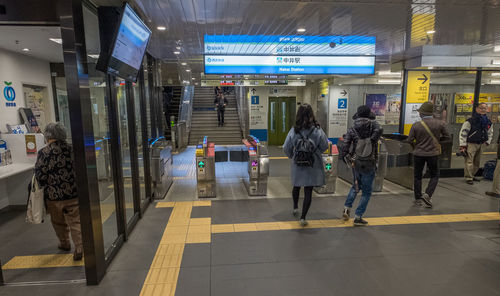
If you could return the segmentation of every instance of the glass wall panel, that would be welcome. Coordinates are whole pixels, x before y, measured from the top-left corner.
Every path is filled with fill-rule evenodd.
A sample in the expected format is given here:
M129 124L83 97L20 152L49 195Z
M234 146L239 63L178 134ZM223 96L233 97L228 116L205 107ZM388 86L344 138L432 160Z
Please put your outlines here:
M122 159L122 168L123 178L124 194L126 209L127 224L133 216L134 211L133 200L133 196L132 173L130 151L131 147L129 139L128 125L126 84L124 79L117 78L115 86L116 88L118 112L119 140Z
M71 142L71 128L69 116L69 112L67 92L66 85L66 77L54 77L55 85L55 90L56 92L55 96L57 101L57 107L58 107L56 111L58 115L59 121L67 128L68 141Z
M134 103L135 119L135 125L137 146L138 158L139 179L140 189L139 187L141 203L146 199L146 193L144 171L144 164L143 145L142 122L141 110L140 106L141 102L140 86L140 82L133 84Z
M116 213L115 196L111 166L111 154L108 110L109 102L106 91L105 74L95 69L97 59L91 58L91 54L95 55L100 53L98 22L97 16L84 6L83 8L85 29L86 49L89 56L88 64L90 92L92 107L92 117L94 133L94 138L96 154L96 161L99 185L99 192L101 203L101 217L103 225L103 233L105 252L109 249L118 236Z

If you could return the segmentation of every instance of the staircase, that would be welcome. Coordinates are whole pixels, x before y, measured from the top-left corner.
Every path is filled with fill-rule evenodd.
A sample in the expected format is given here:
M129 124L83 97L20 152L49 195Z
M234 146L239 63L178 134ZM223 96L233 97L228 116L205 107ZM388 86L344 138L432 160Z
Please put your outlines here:
M166 129L165 136L167 140L171 140L170 123L170 116L175 116L175 121L177 122L179 118L179 108L181 100L182 92L182 86L171 86L167 87L164 87L164 96L166 96L170 95L171 97L170 101L167 107L169 113L169 117L167 121L167 125Z
M238 116L236 100L233 89L230 94L225 96L228 101L225 111L225 123L223 127L218 127L217 112L214 103L215 96L213 87L195 87L193 109L191 121L191 130L189 138L189 145L196 145L202 140L204 136L208 136L209 141L213 141L217 145L237 145L241 144L242 136L240 124Z

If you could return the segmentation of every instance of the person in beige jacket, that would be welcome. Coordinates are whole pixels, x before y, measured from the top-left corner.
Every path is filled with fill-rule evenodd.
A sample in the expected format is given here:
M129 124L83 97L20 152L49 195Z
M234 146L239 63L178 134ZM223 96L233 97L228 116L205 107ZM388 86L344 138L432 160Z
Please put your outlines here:
M408 141L414 148L413 154L414 158L414 190L415 204L429 208L433 207L431 199L434 192L437 186L439 178L439 155L441 154L440 139L445 140L451 139L444 121L433 117L433 103L429 102L424 102L418 111L422 120L413 124L409 134ZM423 171L426 164L430 174L430 180L424 194L422 194L422 185Z

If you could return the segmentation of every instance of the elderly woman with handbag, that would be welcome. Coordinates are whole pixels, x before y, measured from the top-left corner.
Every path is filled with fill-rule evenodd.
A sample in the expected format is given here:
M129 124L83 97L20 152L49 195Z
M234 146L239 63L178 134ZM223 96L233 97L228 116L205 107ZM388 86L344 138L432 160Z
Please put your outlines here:
M44 195L48 213L50 214L53 227L59 240L58 248L64 251L71 251L70 234L75 248L73 259L77 261L82 259L83 251L79 209L73 164L71 147L66 141L66 131L64 127L61 123L49 123L46 127L44 133L47 145L38 152L38 156L35 168L35 177L40 187L44 188Z

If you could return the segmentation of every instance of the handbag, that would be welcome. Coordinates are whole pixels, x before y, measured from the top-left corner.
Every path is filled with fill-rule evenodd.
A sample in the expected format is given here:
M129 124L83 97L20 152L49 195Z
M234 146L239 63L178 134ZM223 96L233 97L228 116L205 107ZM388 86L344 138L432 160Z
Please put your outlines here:
M36 178L34 174L33 174L30 191L29 192L28 203L27 207L26 222L33 224L39 224L44 222L44 218L46 214L46 210L44 196L44 189L40 187Z
M424 121L422 119L421 123L422 125L430 136L431 136L435 144L439 154L440 156L442 153L442 149L441 145L435 136L431 131L430 129Z

